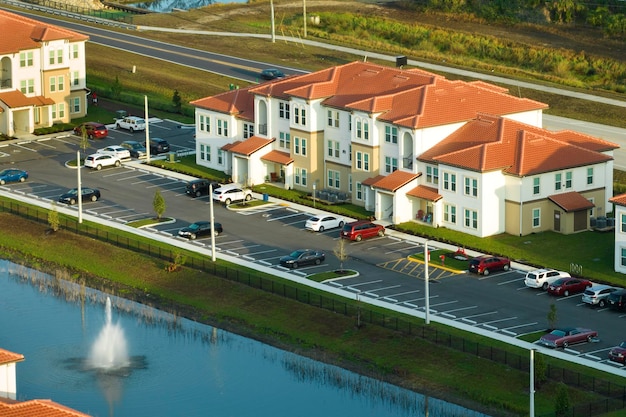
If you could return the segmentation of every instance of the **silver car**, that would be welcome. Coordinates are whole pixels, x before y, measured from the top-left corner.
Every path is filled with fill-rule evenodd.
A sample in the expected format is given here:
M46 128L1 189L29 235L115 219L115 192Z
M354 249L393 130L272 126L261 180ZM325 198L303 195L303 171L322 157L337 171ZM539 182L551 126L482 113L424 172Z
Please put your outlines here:
M608 285L600 284L594 284L593 286L585 290L582 296L582 301L592 306L605 307L608 301L608 298L611 293L616 291L619 289Z

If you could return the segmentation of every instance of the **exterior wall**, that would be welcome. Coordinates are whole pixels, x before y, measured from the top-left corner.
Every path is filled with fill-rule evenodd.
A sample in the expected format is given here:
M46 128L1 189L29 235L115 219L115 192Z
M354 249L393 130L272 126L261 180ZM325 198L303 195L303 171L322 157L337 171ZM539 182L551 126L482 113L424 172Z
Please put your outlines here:
M508 119L517 121L534 126L542 128L542 110L534 110L531 111L514 114L503 116L503 117Z
M621 205L615 205L614 211L616 224L615 227L614 262L614 270L619 273L626 274L626 207ZM621 254L624 253L624 256Z
M9 363L8 364L0 365L0 397L6 398L14 400L16 399L16 363Z
M238 129L238 124L235 118L231 116L213 112L199 108L195 108L196 134L196 163L201 166L222 171L228 174L232 174L232 163L230 153L222 151L222 159L220 162L219 153L221 148L226 145L235 141L237 137L235 133ZM228 121L228 136L217 135L217 119L224 121Z

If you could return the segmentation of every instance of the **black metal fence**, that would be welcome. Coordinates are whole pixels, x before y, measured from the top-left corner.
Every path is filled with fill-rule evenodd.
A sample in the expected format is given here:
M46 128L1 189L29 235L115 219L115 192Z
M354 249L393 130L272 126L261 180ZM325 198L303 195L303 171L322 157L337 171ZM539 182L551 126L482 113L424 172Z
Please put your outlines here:
M390 329L440 345L496 362L517 370L530 372L529 355L515 353L483 343L470 340L463 337L400 315L368 308L366 304L336 296L307 289L280 278L272 278L234 266L224 266L198 254L186 258L185 266L202 271L208 274L236 282L349 317L359 317L360 322ZM626 408L626 385L605 380L597 377L548 364L545 376L550 380L595 393L606 398L601 400L573 407L566 413L558 416L554 413L544 414L537 417L588 417ZM175 249L126 235L114 229L102 227L94 227L71 218L61 217L61 228L146 255L167 261L173 261L179 251ZM49 210L32 206L28 206L12 200L0 200L0 211L6 212L42 223L47 224Z

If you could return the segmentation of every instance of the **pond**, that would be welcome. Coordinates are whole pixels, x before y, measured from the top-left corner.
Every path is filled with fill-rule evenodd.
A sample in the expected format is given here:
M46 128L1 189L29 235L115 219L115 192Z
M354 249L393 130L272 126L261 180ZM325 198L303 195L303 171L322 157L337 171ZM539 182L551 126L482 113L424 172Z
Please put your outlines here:
M33 399L49 399L96 417L115 416L187 417L208 415L247 417L293 416L304 417L333 416L420 417L487 417L480 413L300 356L216 328L191 321L136 303L110 296L0 259L0 347L25 356L25 360L17 364L17 399L23 401ZM103 363L93 358L103 349L108 352Z
M246 3L248 0L154 0L156 1L141 2L129 4L127 5L134 7L160 13L168 13L174 10L187 10L204 7L210 5L220 3Z

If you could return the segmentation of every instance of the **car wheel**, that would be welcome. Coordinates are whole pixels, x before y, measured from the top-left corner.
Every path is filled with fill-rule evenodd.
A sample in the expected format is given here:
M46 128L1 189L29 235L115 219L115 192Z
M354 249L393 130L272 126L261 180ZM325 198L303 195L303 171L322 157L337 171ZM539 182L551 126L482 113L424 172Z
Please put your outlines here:
M298 264L299 263L295 262L292 264L292 268L294 269L298 268Z
M71 204L69 205L73 205L76 204L76 200L74 199L70 199L69 203Z
M569 345L570 344L566 341L565 341L562 346L564 347L562 348L567 348Z
M486 268L483 272L484 277L485 276L489 275L490 271L487 269Z
M98 199L99 198L95 195L92 195L90 199L91 199L92 202L96 202Z
M100 171L102 169L102 165L97 165L96 168L96 170Z
M228 205L230 205L231 201L231 199L229 198L225 200L225 204Z
M248 193L245 197L245 201L247 201L251 200L252 196L249 194Z
M379 230L378 232L378 236L381 237L385 236L384 235L384 231L383 230Z
M339 222L339 226L337 227L342 228L344 224L344 223L345 222L341 221Z
M361 235L357 235L355 238L356 241L359 242L362 240L362 236Z
M565 297L569 296L569 291L567 290L565 290L563 294Z
M321 260L320 259L316 259L315 261L315 265L319 265L321 262Z
M120 129L120 125L118 124L116 124L116 129Z
M324 227L322 226L320 226L318 230L319 232L323 232L324 231Z
M119 167L121 164L121 163L118 159L115 163L115 167Z
M196 234L191 234L190 237L191 240L195 240L196 238Z
M1 180L0 181L0 185L5 185L6 181L3 179Z
M606 301L602 299L598 302L599 307L604 308L606 304Z
M22 182L23 182L27 179L24 177L20 177L19 181Z
M546 281L545 283L543 283L541 288L543 289L541 290L547 291L547 290L549 286L549 285Z
M505 264L503 268L504 271L508 271L510 269L510 265L509 264Z
M198 190L199 191L196 191L195 195L196 197L200 197L202 193Z
M590 334L587 338L587 342L592 342L593 340L593 336L591 335Z
M130 127L129 130L131 133L134 133L134 128L132 127Z

